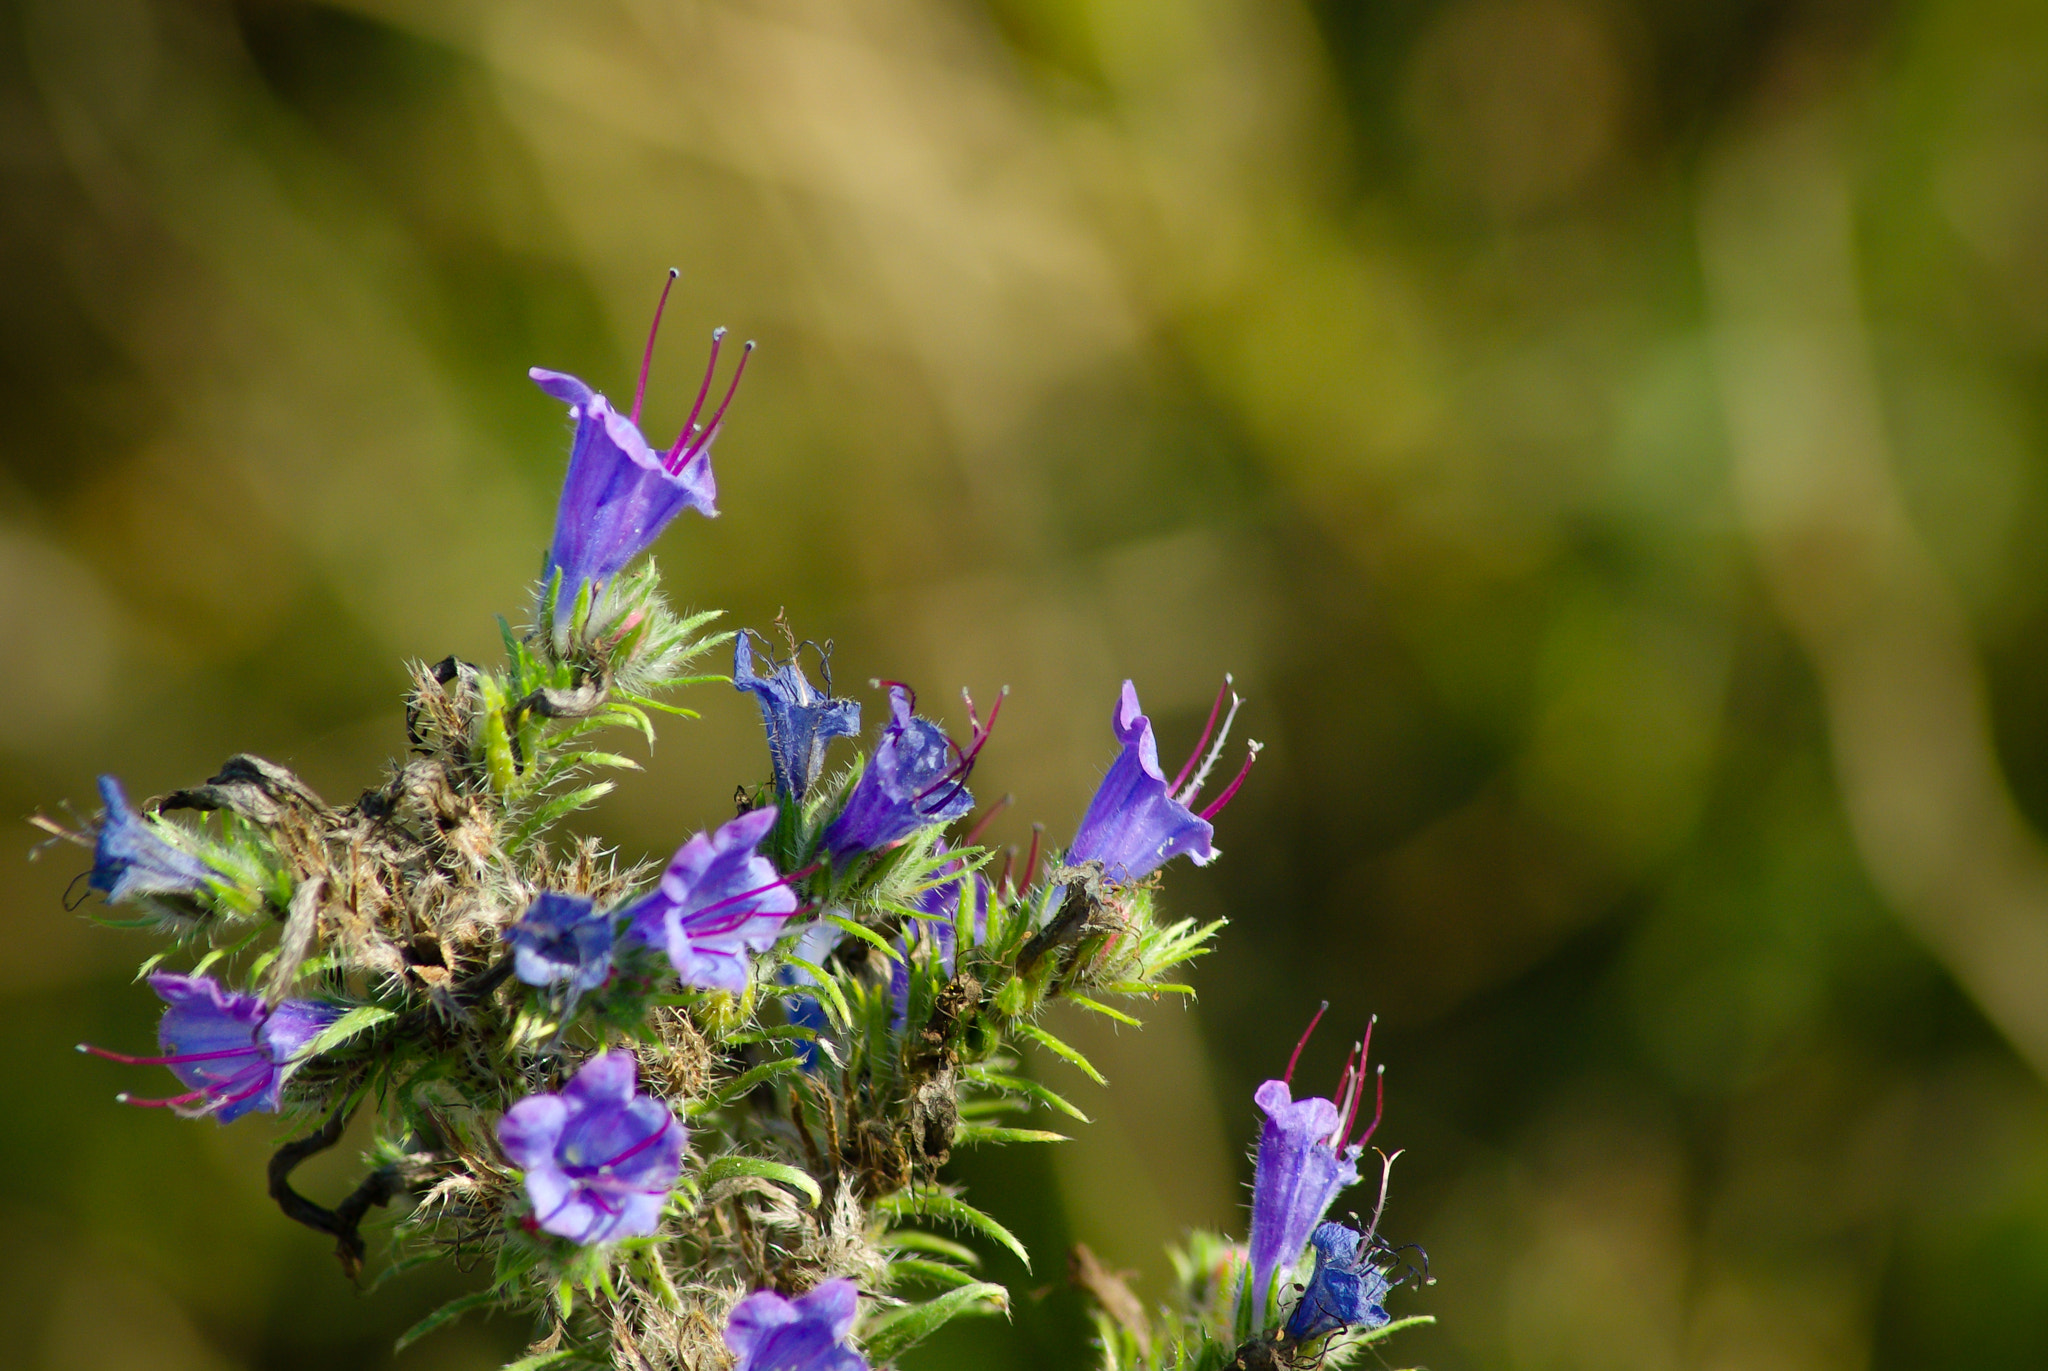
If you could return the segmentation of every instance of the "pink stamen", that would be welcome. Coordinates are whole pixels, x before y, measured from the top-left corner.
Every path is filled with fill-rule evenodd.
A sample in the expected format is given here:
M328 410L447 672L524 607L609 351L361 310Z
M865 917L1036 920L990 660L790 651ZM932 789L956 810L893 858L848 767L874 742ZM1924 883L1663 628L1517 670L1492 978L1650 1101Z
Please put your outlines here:
M651 359L662 315L672 287L679 274L678 269L671 267L657 303L644 352L630 416L631 421L637 425L639 421L651 364Z
M705 449L715 437L726 413L736 393L748 361L756 344L753 340L748 340L743 346L743 354L718 409L701 432L693 436L687 448L680 449L686 462Z
M1021 875L1024 885L1027 890L1036 883L1036 874L1038 863L1040 843L1044 827L1043 823L1034 823L1032 827L1032 839Z
M1219 718L1225 696L1231 691L1232 677L1226 673L1204 728L1188 759L1168 787L1169 793L1178 794L1186 781L1193 773Z
M1259 744L1253 743L1249 749L1244 763L1240 771L1219 797L1201 811L1198 816L1205 821L1210 820L1230 803L1247 777L1258 754L1261 749Z
M602 1170L613 1167L644 1150L665 1136L674 1118L670 1114L657 1129L635 1144L605 1162L599 1164L597 1170Z
M1002 867L996 882L996 889L1000 892L1010 883L1012 866L1016 856L1016 848L1012 845L1005 849ZM1011 897L1016 893L1014 887L1010 887Z
M1326 999L1321 1004L1297 1044L1290 1058L1282 1078L1283 1082L1291 1086L1291 1079L1300 1057L1315 1028L1329 1007L1329 1003Z
M988 808L974 823L962 841L964 846L972 846L976 844L991 821L1013 801L1013 795L1006 794Z
M664 465L673 472L680 464L677 459L695 432L697 419L708 396L723 338L728 330L721 326L712 331L712 345L706 371L698 395L675 443L664 459Z
M1376 1103L1375 1112L1371 1122L1357 1141L1358 1146L1363 1147L1375 1133L1383 1117L1384 1103L1384 1064L1376 1070ZM1346 1133L1348 1138L1349 1126L1347 1125Z
M125 1092L115 1095L116 1102L131 1106L148 1108L165 1107L176 1108L205 1097L208 1093L205 1089L199 1089L177 1097L157 1098L136 1098Z
M964 750L948 736L947 742L957 759L954 765L930 786L913 797L913 807L944 786L952 788L934 808L944 808L961 789L979 754L990 736L1008 692L1005 686L985 725L978 720L971 697L963 688L963 694L970 716L972 731L969 747Z
M262 1054L262 1049L255 1046L210 1052L144 1057L118 1053L91 1045L82 1043L77 1045L78 1051L123 1064L143 1066L170 1066Z
M1356 1120L1357 1111L1362 1102L1362 1083L1363 1073L1368 1060L1373 1031L1377 1022L1376 1014L1369 1017L1368 1026L1358 1050L1356 1092L1347 1111L1336 1139L1336 1146L1344 1145ZM1365 1136L1370 1137L1370 1129Z

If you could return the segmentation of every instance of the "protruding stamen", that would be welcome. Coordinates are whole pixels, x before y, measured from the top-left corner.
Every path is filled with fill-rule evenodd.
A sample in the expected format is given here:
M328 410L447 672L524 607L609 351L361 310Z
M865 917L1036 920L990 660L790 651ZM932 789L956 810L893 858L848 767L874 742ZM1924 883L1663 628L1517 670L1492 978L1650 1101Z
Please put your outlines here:
M126 1092L120 1092L114 1097L117 1103L138 1107L153 1108L162 1107L177 1108L205 1097L208 1092L202 1088L177 1097L157 1098L137 1098Z
M1354 1083L1358 1087L1348 1110L1344 1111L1344 1117L1338 1133L1333 1141L1334 1146L1343 1146L1347 1140L1362 1101L1363 1091L1362 1085L1364 1070L1368 1060L1373 1031L1377 1021L1377 1014L1369 1017L1368 1026L1358 1049L1357 1077ZM1365 1136L1369 1138L1370 1128Z
M717 361L726 329L721 326L712 331L712 345L706 371L700 386L699 393L675 443L664 459L664 465L674 471L678 459L692 442L697 431L696 422L707 398L714 375Z
M1043 822L1037 822L1032 825L1032 838L1028 853L1021 874L1024 888L1029 889L1036 883L1040 844L1044 828Z
M1231 674L1226 673L1203 730L1184 765L1168 787L1169 793L1178 795L1195 767L1215 728L1225 695L1230 693L1233 680Z
M651 359L662 315L671 289L679 274L679 270L671 266L661 292L646 343L630 416L631 421L638 425L651 365Z
M660 1126L638 1142L591 1169L601 1173L608 1172L622 1162L638 1154L665 1136L673 1122L673 1115L664 1110L666 1117Z
M1013 863L1018 852L1013 844L1004 849L1003 863L995 884L999 898L1008 898L1000 894L1009 885ZM1014 887L1010 887L1012 897L1016 893Z
M1375 1133L1383 1117L1384 1103L1384 1064L1376 1068L1376 1105L1373 1119L1358 1139L1358 1146L1364 1146Z
M713 440L736 393L748 361L756 345L755 340L747 340L743 345L742 356L719 407L706 426L702 435L694 439L684 453L685 462L704 449Z
M964 846L972 846L976 844L991 821L1011 803L1015 797L1011 794L1006 794L991 805L974 823L962 841Z
M1176 787L1176 799L1184 805L1191 804L1200 791L1226 744L1237 713L1244 700L1232 690L1230 695L1231 703L1206 757L1185 788ZM1231 678L1226 676L1225 690L1230 688ZM1207 741L1206 729L1203 740Z
M768 892L780 886L788 886L803 879L821 868L822 863L814 863L786 876L779 876L773 881L750 890L739 892L690 912L684 917L692 923L688 930L692 936L700 937L728 931L757 916L755 911L744 911L730 915L710 926L697 925L697 921L726 907Z
M1291 1086L1292 1075L1300 1057L1312 1033L1329 1006L1329 1001L1321 1001L1318 1009L1297 1044L1290 1058L1282 1078L1283 1082Z
M155 1056L136 1056L118 1053L85 1043L76 1044L77 1051L127 1065L150 1066L172 1066L198 1062L229 1059L262 1054L262 1049L254 1045L245 1048L227 1049L212 1052Z
M1205 821L1210 820L1230 803L1247 777L1263 745L1254 739L1249 745L1247 756L1239 772L1219 797L1199 812L1198 816ZM1197 783L1202 779L1198 774Z

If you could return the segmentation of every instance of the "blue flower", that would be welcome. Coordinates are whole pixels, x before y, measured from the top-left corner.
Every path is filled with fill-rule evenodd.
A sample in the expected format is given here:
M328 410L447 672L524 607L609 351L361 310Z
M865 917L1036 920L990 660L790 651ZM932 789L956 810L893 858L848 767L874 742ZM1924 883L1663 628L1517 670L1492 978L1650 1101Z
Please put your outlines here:
M1180 773L1169 783L1160 768L1153 731L1130 681L1124 682L1112 723L1123 749L1095 793L1065 857L1069 865L1099 859L1108 878L1120 882L1141 880L1175 856L1186 855L1201 866L1217 857L1210 819L1234 798L1260 748L1254 743L1241 771L1221 795L1198 814L1189 808L1222 748L1240 701L1232 694L1230 714L1206 759L1202 758L1223 701L1221 693L1200 741Z
M543 893L514 924L505 929L503 936L514 948L514 971L519 981L538 987L566 983L574 996L601 985L611 972L615 922L609 914L596 910L589 898L552 891Z
M744 354L722 403L705 428L696 424L709 392L724 329L714 331L711 358L695 404L675 443L664 452L653 449L637 426L655 334L651 329L631 413L623 416L604 397L575 376L539 368L528 374L547 394L569 406L575 434L546 568L546 577L561 576L554 612L557 627L571 614L580 590L588 583L594 591L644 551L685 507L709 517L716 517L716 487L709 452L746 365Z
M915 694L905 685L889 682L891 718L845 804L826 830L823 841L835 864L855 855L880 849L930 825L950 823L968 813L974 805L964 783L1001 707L1000 699L985 728L977 720L969 745L962 750L939 727L915 715Z
M918 928L922 928L934 956L950 980L955 971L959 916L964 901L972 911L973 945L980 946L986 938L992 888L979 871L961 875L962 864L956 860L938 869L939 881L912 896L909 904L931 918L919 920L900 935L897 944L905 959L891 964L890 991L894 1007L892 1031L900 1033L907 1019L909 988L909 961ZM935 850L947 850L942 839Z
M507 1157L524 1170L524 1184L538 1228L585 1245L654 1233L679 1172L687 1133L664 1102L636 1091L637 1064L630 1052L612 1051L591 1058L559 1093L540 1093L520 1099L500 1120L496 1131Z
M1282 1079L1265 1081L1253 1096L1266 1115L1255 1161L1249 1248L1254 1327L1262 1327L1267 1294L1274 1272L1292 1266L1337 1195L1360 1179L1356 1162L1379 1122L1379 1110L1356 1143L1348 1142L1364 1096L1365 1060L1370 1044L1370 1027L1363 1042L1355 1046L1341 1078L1336 1101L1314 1096L1296 1100L1291 1095L1291 1074L1309 1035L1305 1032Z
M1386 1274L1366 1261L1362 1234L1341 1224L1323 1222L1309 1237L1318 1255L1316 1271L1284 1326L1286 1335L1299 1344L1339 1329L1354 1327L1377 1329L1391 1320L1382 1304L1391 1286Z
M735 1306L725 1331L725 1342L738 1359L732 1371L868 1371L868 1363L860 1353L844 1345L858 1311L858 1288L850 1279L836 1278L822 1282L793 1301L771 1291L757 1291Z
M766 677L756 672L749 633L743 631L736 636L733 678L736 689L753 693L761 710L770 748L776 791L790 801L800 802L822 769L826 747L832 739L857 735L860 724L860 707L858 701L831 697L829 671L826 694L817 693L793 656L786 664L770 662L771 672Z
M747 954L771 946L800 904L782 875L755 849L774 824L778 810L770 806L741 815L710 834L699 833L679 849L656 888L627 912L629 936L665 951L680 980L687 985L743 993L750 973Z
M117 1098L137 1106L168 1107L187 1118L211 1114L224 1124L253 1111L276 1112L288 1065L311 1041L343 1012L340 1006L316 1001L286 1000L271 1008L257 995L228 991L211 977L155 972L148 977L149 985L168 1006L157 1031L165 1056L135 1057L81 1044L79 1050L130 1065L167 1065L190 1092L165 1099Z
M89 888L105 893L111 903L137 895L191 894L206 888L217 876L202 860L165 842L129 804L119 781L109 775L97 778L104 809L97 833L94 864L88 880Z

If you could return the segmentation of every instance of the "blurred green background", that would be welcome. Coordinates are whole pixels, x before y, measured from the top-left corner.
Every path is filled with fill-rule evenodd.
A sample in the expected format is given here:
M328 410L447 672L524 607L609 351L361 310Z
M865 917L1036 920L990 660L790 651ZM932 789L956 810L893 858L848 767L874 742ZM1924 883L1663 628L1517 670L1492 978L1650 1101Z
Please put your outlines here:
M1366 1012L1379 1011L1397 1168L1391 1232L1428 1245L1441 1283L1396 1305L1443 1321L1390 1347L1391 1364L1526 1371L2048 1366L2048 550L2048 6L2026 0L1326 0L361 0L9 0L0 10L0 377L9 410L0 488L0 813L90 801L97 771L158 794L252 749L346 800L399 748L404 659L493 653L493 612L517 613L549 532L567 428L522 373L541 363L626 394L663 268L682 268L648 404L657 437L681 422L713 323L763 342L717 453L723 518L681 522L658 550L678 600L838 640L838 679L907 678L935 702L1014 687L976 789L1018 795L994 836L1069 833L1107 757L1114 686L1132 675L1176 759L1229 668L1266 757L1220 826L1221 864L1171 874L1173 908L1232 920L1191 1013L1160 1005L1142 1035L1069 1024L1114 1088L1044 1070L1097 1118L1068 1146L966 1158L960 1173L1037 1251L1014 1322L957 1327L910 1366L1082 1366L1084 1327L1059 1254L1076 1237L1159 1292L1165 1243L1191 1224L1241 1230L1256 1082L1276 1072L1316 1000L1335 1007L1303 1070L1325 1084ZM521 1345L523 1328L482 1322L390 1358L393 1335L477 1273L403 1279L365 1297L262 1197L269 1120L222 1129L113 1105L131 1078L70 1044L145 1045L155 1006L128 977L148 945L62 910L77 853L16 865L1 888L0 1265L11 1365L54 1368L485 1368ZM591 824L633 855L664 853L765 770L746 699L712 688Z

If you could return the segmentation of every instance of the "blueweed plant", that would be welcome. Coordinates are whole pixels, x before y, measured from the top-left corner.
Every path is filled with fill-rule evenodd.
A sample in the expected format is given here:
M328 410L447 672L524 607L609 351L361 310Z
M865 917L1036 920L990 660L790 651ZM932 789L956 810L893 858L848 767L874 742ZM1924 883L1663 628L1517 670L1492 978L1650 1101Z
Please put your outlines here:
M364 1270L370 1212L394 1209L376 1281L444 1260L488 1277L404 1335L405 1345L470 1311L504 1310L534 1321L534 1341L517 1366L843 1371L887 1364L957 1316L1007 1310L1010 1293L980 1275L979 1242L1030 1260L1022 1244L946 1174L956 1147L1060 1142L1033 1119L1086 1116L1026 1064L1104 1082L1086 1058L1039 1023L1056 999L1135 1028L1128 1004L1194 994L1180 977L1223 927L1161 916L1159 877L1172 858L1215 859L1213 822L1252 769L1254 743L1228 787L1197 809L1240 704L1227 679L1188 763L1169 781L1134 686L1126 682L1110 714L1117 754L1065 849L998 852L980 844L969 780L1002 701L960 741L920 714L910 687L887 682L889 717L866 755L828 774L832 743L861 736L860 705L833 692L828 648L710 629L716 614L672 612L645 549L685 509L717 514L711 455L740 376L706 419L723 331L683 432L657 450L637 424L661 306L627 414L576 377L535 369L534 382L568 407L574 435L553 539L525 629L502 624L503 662L414 664L404 711L406 756L351 804L331 805L283 766L238 754L207 781L134 807L109 776L95 822L38 824L91 849L102 922L162 935L141 976L165 1004L155 1056L81 1048L129 1066L167 1066L184 1089L160 1098L116 1098L222 1122L274 1112L288 1129L266 1179L285 1216L330 1236L350 1279ZM1172 1299L1150 1309L1080 1246L1068 1270L1091 1303L1106 1371L1343 1366L1396 1327L1383 1302L1427 1262L1379 1236L1389 1157L1371 1222L1330 1220L1380 1117L1367 1031L1330 1098L1292 1095L1293 1064L1254 1096L1263 1112L1247 1244L1197 1232L1175 1254ZM612 789L596 772L637 766L604 735L653 733L654 714L695 717L666 696L720 683L756 697L767 733L766 779L740 789L736 816L687 838L664 868L630 862L558 825ZM361 1184L330 1209L296 1190L292 1173L365 1111L375 1120Z

